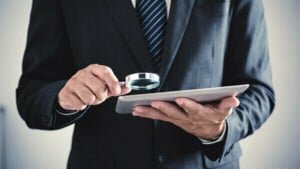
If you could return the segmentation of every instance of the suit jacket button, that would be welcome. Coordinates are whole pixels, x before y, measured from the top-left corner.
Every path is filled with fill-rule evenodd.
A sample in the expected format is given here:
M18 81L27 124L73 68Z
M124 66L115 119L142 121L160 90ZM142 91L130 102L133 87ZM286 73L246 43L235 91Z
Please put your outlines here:
M166 155L164 154L159 154L158 159L159 162L162 163L166 161Z

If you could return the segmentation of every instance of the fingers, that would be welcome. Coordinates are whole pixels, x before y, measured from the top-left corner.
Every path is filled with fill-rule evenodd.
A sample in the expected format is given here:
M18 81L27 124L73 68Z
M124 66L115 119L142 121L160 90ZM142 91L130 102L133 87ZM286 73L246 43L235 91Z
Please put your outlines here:
M164 114L162 113L158 110L154 108L146 106L138 106L136 107L135 107L132 113L133 116L136 116L150 119L166 121L167 122L171 122L169 118Z
M119 84L119 81L111 69L112 68L110 68L106 66L94 64L95 65L90 65L88 68L88 70L92 72L92 74L96 76L100 79L104 81L104 82L107 86L109 90L109 95L112 96L116 96L120 94L121 92L121 88Z
M161 112L165 114L167 117L171 119L184 120L186 121L187 120L187 116L186 115L183 111L183 110L178 107L178 106L168 102L167 102L156 101L151 103L151 106L157 109Z
M236 107L239 105L239 101L236 97L232 96L232 97L225 98L222 100L217 104L200 104L190 99L184 98L179 98L174 101L186 112L186 113L189 118L193 120L198 121L202 119L204 123L220 124L231 114L232 110L232 108Z
M88 105L97 105L105 101L108 97L113 96L123 95L129 93L131 90L125 87L121 87L118 80L110 68L106 66L93 64L79 71L74 75L72 77L61 90L58 95L59 105L60 103L61 107L67 110L80 110Z
M151 107L147 106L139 106L135 107L132 113L134 117L135 116L169 122L181 128L185 131L199 138L215 138L219 136L222 132L224 128L226 118L229 116L232 111L232 108L239 106L239 100L234 96L222 99L219 103L209 104L200 104L190 99L184 98L179 98L174 101L178 104L177 105L170 103L166 102L156 101L151 103Z
M92 74L88 72L83 70L85 72L84 74L73 80L77 80L77 83L76 83L78 86L72 88L77 95L85 104L90 105L95 105L99 104L105 100L108 96L107 88L104 82L99 79Z
M207 110L208 106L211 109L215 109L215 111L219 111L218 110L222 112L224 110L228 110L233 108L239 106L239 100L234 96L230 97L229 97L222 99L220 103L216 104L207 104L203 105L196 102L190 99L184 98L178 98L174 101L189 114L192 114L196 112L200 112L206 110Z
M81 99L84 104L89 105L94 105L102 102L107 98L108 94L107 88L105 83L95 76L90 72L85 69L78 71L67 83L65 87L69 92L74 93L77 97Z
M183 127L183 124L189 122L189 120L186 116L182 109L179 108L176 104L172 104L167 102L155 101L156 102L152 102L151 105L153 107L145 106L139 106L135 107L132 113L133 116L135 116L152 119L159 120L171 123L179 127Z
M71 92L67 92L66 90L63 90L59 93L58 97L58 101L61 107L65 109L65 110L76 111L80 110L84 110L87 106L86 104L82 102L80 98L78 98L78 96Z
M230 109L236 107L238 107L240 103L238 99L234 96L230 97L228 97L223 99L222 101L221 99L221 102L218 106L219 109Z
M188 114L193 114L201 111L202 105L201 105L190 99L184 98L178 98L174 101Z
M124 86L122 86L121 89L121 93L118 95L123 95L127 94L131 92L131 89Z

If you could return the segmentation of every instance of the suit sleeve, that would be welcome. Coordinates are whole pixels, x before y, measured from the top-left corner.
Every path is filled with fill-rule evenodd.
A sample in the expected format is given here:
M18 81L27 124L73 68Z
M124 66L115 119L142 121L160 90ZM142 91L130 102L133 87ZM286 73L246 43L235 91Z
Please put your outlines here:
M30 128L45 129L55 129L64 127L74 122L83 116L84 112L81 112L73 116L62 116L56 113L55 105L57 96L59 91L65 84L67 80L71 77L74 72L73 67L73 62L71 50L66 33L62 12L58 0L33 0L28 35L27 44L23 60L23 66L22 73L16 93L18 111L27 124Z
M233 11L226 56L224 64L224 74L223 85L230 85L248 83L250 84L250 88L243 94L239 96L240 106L234 110L227 120L227 131L226 136L223 142L212 146L206 146L206 153L209 158L213 160L220 159L228 155L238 141L254 133L256 129L260 128L272 113L275 105L275 98L272 83L272 76L268 48L266 24L263 5L261 0L235 0L233 6Z

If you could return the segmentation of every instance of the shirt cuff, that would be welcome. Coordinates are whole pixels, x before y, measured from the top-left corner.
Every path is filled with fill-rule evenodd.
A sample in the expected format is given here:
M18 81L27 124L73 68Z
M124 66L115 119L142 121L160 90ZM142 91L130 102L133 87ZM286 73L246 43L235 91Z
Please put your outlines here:
M224 129L220 137L217 138L213 140L209 140L198 138L202 143L202 144L206 145L210 145L218 143L224 140L225 135L227 128L227 124L225 123Z
M66 116L71 116L76 114L80 111L73 111L63 112L57 109L56 108L56 112L61 115Z

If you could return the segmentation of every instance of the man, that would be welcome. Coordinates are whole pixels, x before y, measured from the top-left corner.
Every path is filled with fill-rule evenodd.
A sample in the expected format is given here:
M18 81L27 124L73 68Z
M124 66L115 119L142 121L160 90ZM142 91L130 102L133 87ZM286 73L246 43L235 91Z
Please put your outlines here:
M206 168L225 169L238 169L241 152L238 142L252 133L262 125L272 112L275 102L271 76L271 68L268 54L267 35L262 0L174 0L170 1L124 0L34 0L33 4L26 51L24 56L23 71L17 91L17 103L20 114L29 127L49 130L61 128L75 123L72 147L68 164L69 169L93 168L138 169L168 168L173 169L202 169ZM161 86L154 92L213 87L249 83L250 87L246 92L238 97L233 96L211 104L200 104L185 98L179 98L173 103L155 101L149 106L136 106L130 115L121 115L114 112L117 96L129 93L130 89L119 85L119 79L124 79L126 75L137 72L157 72L161 78Z

